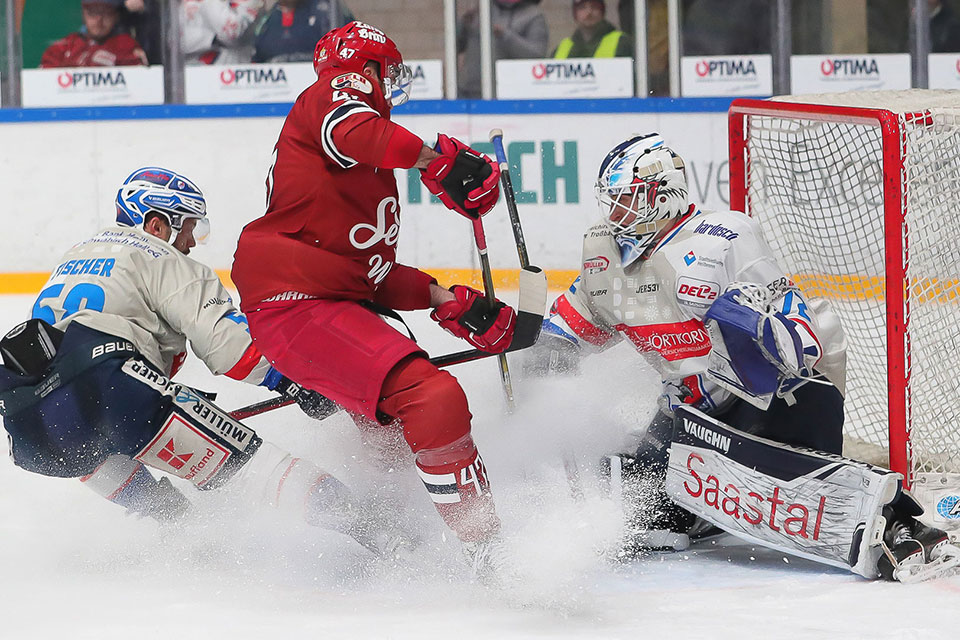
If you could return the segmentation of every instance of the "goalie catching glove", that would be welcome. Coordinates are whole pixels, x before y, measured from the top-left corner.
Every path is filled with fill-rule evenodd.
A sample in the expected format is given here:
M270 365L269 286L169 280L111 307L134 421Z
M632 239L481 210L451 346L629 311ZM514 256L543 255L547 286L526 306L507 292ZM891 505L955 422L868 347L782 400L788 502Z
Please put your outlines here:
M426 169L421 170L421 181L432 194L436 195L447 208L472 219L477 219L493 208L499 197L499 184L500 170L499 165L487 156L474 150L457 139L439 133L437 144L433 149L441 155L431 161Z
M478 349L491 353L501 353L511 345L516 324L516 313L512 308L497 300L493 302L488 301L481 292L463 285L455 285L449 289L454 294L455 298L439 305L431 314L431 318L439 323L445 330L465 340Z
M752 283L732 283L723 294L716 299L704 316L704 324L709 334L712 346L707 374L719 384L762 409L766 409L774 396L783 397L804 383L812 380L805 363L803 343L797 331L795 323L772 304L769 289Z

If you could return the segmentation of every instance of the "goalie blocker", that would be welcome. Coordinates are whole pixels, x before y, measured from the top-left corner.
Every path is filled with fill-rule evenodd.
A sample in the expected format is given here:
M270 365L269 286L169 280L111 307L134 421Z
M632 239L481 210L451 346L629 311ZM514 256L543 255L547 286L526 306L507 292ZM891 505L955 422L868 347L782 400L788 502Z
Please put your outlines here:
M903 488L898 473L818 451L793 447L743 433L695 409L681 406L675 419L665 488L672 499L687 510L738 537L759 545L826 564L844 568L865 577L914 581L942 575L960 564L960 549L949 544L944 532L921 525L915 518L923 511Z

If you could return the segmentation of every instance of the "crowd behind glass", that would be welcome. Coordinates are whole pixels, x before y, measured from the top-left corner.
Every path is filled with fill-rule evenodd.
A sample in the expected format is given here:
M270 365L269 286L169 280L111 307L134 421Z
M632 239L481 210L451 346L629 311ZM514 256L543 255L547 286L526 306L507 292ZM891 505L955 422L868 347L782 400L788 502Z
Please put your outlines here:
M405 51L405 44L416 42L421 57L444 58L443 32L424 30L421 25L436 23L443 0L422 0L422 21L390 11L390 4L407 7L413 3L391 3L378 0L179 0L175 21L184 65L299 62L312 60L314 44L326 31L354 19L375 23L388 32ZM164 15L170 0L1 0L4 4L4 63L0 73L9 72L10 49L19 45L19 69L164 64ZM490 25L493 59L632 57L634 53L635 9L641 2L646 15L646 76L649 95L668 95L668 0L490 0ZM790 3L792 53L885 53L908 51L910 15L915 0L806 0ZM775 40L773 13L777 0L679 0L680 46L683 55L742 55L772 53ZM478 0L456 1L457 98L481 98L481 24ZM926 0L929 14L931 52L960 52L960 0ZM831 21L850 13L859 9L862 37L853 29L846 34Z

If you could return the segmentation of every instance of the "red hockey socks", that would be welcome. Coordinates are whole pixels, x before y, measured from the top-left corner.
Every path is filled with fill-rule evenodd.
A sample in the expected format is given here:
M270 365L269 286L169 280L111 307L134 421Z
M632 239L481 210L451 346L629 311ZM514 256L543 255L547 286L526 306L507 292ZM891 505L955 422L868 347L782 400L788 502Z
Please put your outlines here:
M418 473L432 499L437 510L446 523L457 535L462 542L474 542L487 540L500 531L500 521L495 510L486 470L471 437L467 435L444 448L418 451L416 464Z
M418 472L442 518L461 540L469 542L488 539L499 531L500 523L495 511L486 471L470 434L470 415L465 394L453 376L431 364L426 359L417 357L401 363L389 373L384 383L379 410L401 421L404 437L417 458Z

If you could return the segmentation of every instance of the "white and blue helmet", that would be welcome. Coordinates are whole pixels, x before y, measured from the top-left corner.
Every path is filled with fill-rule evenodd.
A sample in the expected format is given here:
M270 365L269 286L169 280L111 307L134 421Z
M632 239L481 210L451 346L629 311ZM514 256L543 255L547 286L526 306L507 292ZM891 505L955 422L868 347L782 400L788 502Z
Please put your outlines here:
M175 232L179 232L186 219L197 219L193 234L196 242L203 242L209 234L209 222L206 216L206 205L204 196L197 186L187 178L172 171L158 167L144 167L132 173L124 182L118 192L116 200L117 212L117 223L122 226L141 226L150 212L163 216Z
M635 135L614 147L601 163L595 190L601 212L621 249L622 263L628 264L643 254L653 241L659 239L661 232L690 209L683 160L666 145L658 133Z

